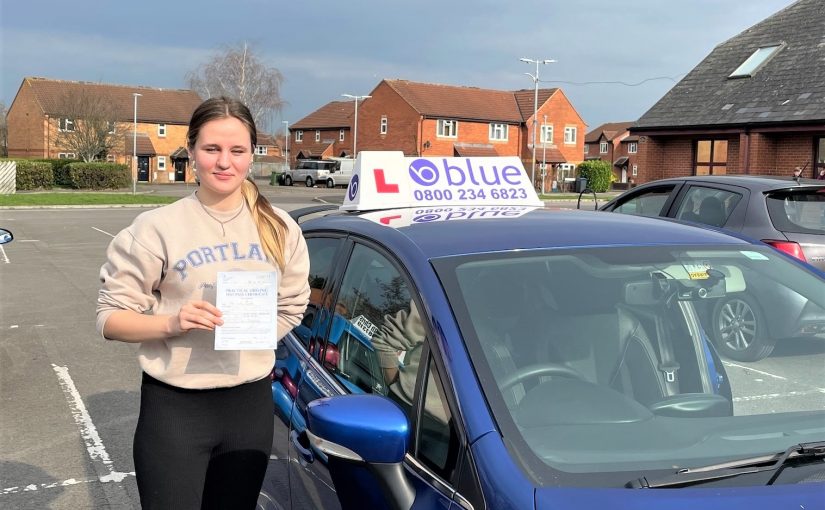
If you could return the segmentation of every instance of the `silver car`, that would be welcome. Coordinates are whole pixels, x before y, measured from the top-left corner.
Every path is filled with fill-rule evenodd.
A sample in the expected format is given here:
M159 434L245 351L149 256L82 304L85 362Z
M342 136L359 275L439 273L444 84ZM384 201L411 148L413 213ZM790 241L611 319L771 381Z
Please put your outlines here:
M620 195L600 208L604 211L669 218L699 223L721 228L759 240L825 271L825 180L797 179L774 176L723 175L719 176L695 176L657 180L636 187ZM753 361L769 356L775 343L770 338L818 335L825 333L820 313L809 310L806 303L783 303L778 307L750 300L734 299L720 300L708 314L706 325L712 331L720 351L733 360ZM800 314L802 328L777 332L789 315ZM773 291L768 288L762 294L766 302Z

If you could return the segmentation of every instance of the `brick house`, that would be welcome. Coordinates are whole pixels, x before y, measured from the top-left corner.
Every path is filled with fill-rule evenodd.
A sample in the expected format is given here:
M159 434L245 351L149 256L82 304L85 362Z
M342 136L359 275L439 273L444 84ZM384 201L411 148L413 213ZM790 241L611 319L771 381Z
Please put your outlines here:
M719 45L698 65L637 121L630 131L639 138L639 182L677 176L715 174L758 174L791 175L796 167L804 168L803 177L814 177L825 164L825 62L823 58L822 35L825 30L825 4L820 0L800 0Z
M584 160L602 160L611 164L615 180L614 187L618 189L626 189L629 183L634 182L638 172L637 156L638 152L638 136L632 134L628 131L634 122L605 123L592 130L585 136L584 147Z
M137 181L161 183L179 181L194 182L186 149L186 135L191 114L202 100L194 91L119 85L25 77L9 109L7 120L9 158L72 158L76 156L59 145L59 131L74 129L75 123L83 120L62 117L62 102L72 95L82 95L109 102L116 131L123 134L106 158L117 163L133 164L133 147L136 146ZM137 100L136 136L133 137L135 94L140 94Z
M532 172L534 90L507 91L415 82L404 80L382 80L358 106L357 150L397 150L408 156L516 156L521 158L528 172ZM582 161L584 122L562 91L556 88L539 90L536 129L536 186L550 191L554 180L562 181ZM354 122L354 101L331 103L290 127L292 148L290 152L300 157L350 156L352 149L351 133ZM329 117L332 111L339 116L326 124L312 119ZM545 180L541 180L541 169L546 161L547 169ZM320 140L317 149L308 147L314 140ZM299 135L304 145L298 146ZM310 148L302 153L299 147Z
M333 157L351 157L353 142L352 137L354 117L354 101L332 101L298 121L289 127L291 147L289 157L290 168L299 159L323 159Z

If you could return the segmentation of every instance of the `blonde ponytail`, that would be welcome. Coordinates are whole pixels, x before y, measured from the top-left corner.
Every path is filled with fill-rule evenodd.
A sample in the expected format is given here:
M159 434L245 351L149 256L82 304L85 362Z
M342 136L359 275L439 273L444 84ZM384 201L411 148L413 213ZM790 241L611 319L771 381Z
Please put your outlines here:
M285 266L285 244L288 227L281 217L276 214L271 205L259 192L257 185L249 179L245 179L241 187L241 191L247 205L251 212L257 228L264 252L269 260L274 262L283 273Z

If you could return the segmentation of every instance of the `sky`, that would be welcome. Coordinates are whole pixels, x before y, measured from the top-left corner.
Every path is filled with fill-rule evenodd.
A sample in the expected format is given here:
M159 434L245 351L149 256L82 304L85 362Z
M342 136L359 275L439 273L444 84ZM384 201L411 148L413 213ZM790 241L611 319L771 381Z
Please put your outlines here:
M294 123L330 101L343 100L342 94L367 95L385 78L504 90L534 89L535 64L520 63L519 58L552 59L557 62L540 66L538 75L540 88L561 87L591 131L604 122L635 121L719 44L791 4L793 0L503 0L310 0L289 2L282 0L143 0L135 3L116 0L0 0L0 100L9 108L24 77L35 76L58 79L167 88L187 88L185 76L226 46L247 42L263 63L282 72L281 98L287 103L279 114L272 114L270 131L283 129L282 120Z

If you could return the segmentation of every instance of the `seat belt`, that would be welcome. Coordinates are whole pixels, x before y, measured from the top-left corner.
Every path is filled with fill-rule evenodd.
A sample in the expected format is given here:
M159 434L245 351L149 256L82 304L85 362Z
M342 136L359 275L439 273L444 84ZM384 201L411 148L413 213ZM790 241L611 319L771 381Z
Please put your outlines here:
M662 373L666 391L668 396L678 395L680 392L678 371L680 367L679 363L675 359L669 333L666 329L661 316L657 316L655 320L657 343L659 350L659 362L658 369ZM665 308L662 313L668 313Z

